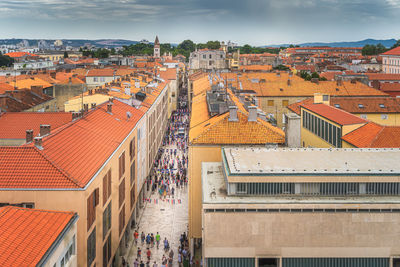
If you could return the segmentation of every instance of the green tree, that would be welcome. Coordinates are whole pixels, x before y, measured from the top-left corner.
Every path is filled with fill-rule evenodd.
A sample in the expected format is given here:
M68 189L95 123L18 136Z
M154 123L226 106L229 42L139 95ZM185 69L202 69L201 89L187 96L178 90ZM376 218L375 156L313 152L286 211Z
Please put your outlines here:
M64 58L68 58L69 56L67 51L64 51Z
M400 46L400 39L398 40L397 41L391 48L392 49L393 49Z
M111 48L110 53L112 55L116 55L116 52L115 48Z
M206 44L207 48L210 49L218 49L222 46L220 46L220 42L218 41L208 41Z
M286 66L282 65L279 65L277 66L272 69L277 70L286 71L290 70L290 68Z
M9 67L14 63L14 59L8 56L4 55L3 56L0 52L0 67Z
M184 40L183 42L179 44L177 48L192 52L195 50L195 45L193 41L189 40Z

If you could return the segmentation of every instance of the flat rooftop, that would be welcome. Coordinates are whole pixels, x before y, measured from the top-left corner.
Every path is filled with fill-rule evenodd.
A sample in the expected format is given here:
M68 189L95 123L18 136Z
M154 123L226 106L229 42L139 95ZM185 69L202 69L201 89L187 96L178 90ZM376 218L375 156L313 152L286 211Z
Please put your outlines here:
M327 175L400 175L400 148L381 148L377 149L371 148L328 149L322 148L275 148L277 149L249 147L245 148L237 147L226 147L222 149L223 164L224 163L228 176L264 176L268 175L272 176L277 175L317 175L315 174Z
M324 205L329 204L333 205L337 204L339 207L344 204L349 204L357 208L359 204L373 205L378 204L385 205L396 204L400 204L400 198L393 196L347 196L343 197L339 196L335 197L329 196L326 197L322 196L272 196L236 195L228 195L227 191L225 178L223 172L223 166L221 162L202 162L202 200L203 204L237 204L241 205L254 204L263 204L267 205L272 204L294 205L301 204L319 204Z

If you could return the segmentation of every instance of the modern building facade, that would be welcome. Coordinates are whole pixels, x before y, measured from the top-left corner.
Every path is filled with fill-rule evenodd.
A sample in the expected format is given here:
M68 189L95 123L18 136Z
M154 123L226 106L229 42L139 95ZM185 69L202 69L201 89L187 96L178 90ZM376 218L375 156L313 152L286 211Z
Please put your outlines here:
M202 164L202 243L204 266L270 267L333 266L368 266L384 267L400 266L400 242L400 171L396 163L400 158L400 149L272 149L249 147L224 147L222 151L222 162L215 163L209 162Z

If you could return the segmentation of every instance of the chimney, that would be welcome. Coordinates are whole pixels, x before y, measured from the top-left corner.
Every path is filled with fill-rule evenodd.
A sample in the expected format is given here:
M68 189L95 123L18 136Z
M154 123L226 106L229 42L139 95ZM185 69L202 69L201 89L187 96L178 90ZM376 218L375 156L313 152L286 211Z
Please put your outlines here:
M356 79L351 79L351 83L354 84L356 84Z
M91 103L91 107L92 109L96 108L96 103Z
M42 144L42 138L44 137L40 136L39 137L35 137L34 139L34 143L37 148L41 150L43 149Z
M238 121L237 108L236 106L229 106L229 116L228 121L232 122L236 122Z
M46 135L49 135L50 133L50 125L41 124L40 127L40 136L42 137Z
M80 117L80 113L78 112L73 112L72 115L72 120L74 120Z
M88 112L89 106L89 104L84 104L84 106L83 107L85 112Z
M293 72L289 72L289 77L292 77L293 76Z
M265 121L267 121L266 114L263 112L259 112L258 115L259 118Z
M26 143L29 143L33 141L33 130L26 130Z
M337 86L342 86L343 85L343 81L340 79L338 79L337 82Z
M56 79L56 72L51 72L50 75L51 78Z
M289 78L287 81L287 85L290 86L291 86L291 80Z
M248 109L249 112L248 119L249 122L253 122L257 121L257 107L255 106L249 106Z
M108 103L107 106L107 111L108 113L112 113L112 104Z
M278 77L282 76L281 75L280 72L277 72L276 75Z
M113 103L113 98L109 98L109 102L112 103Z

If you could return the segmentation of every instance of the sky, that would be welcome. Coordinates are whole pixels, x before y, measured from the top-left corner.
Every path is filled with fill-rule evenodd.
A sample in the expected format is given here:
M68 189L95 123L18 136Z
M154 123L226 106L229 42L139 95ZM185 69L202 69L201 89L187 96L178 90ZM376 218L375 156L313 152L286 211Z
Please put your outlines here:
M157 34L161 43L179 43L187 38L197 42L205 42L209 40L232 41L240 44L263 45L288 43L346 41L356 41L368 38L383 39L400 39L400 0L0 0L0 39L9 38L44 39L121 39L136 40L147 39L153 41Z

